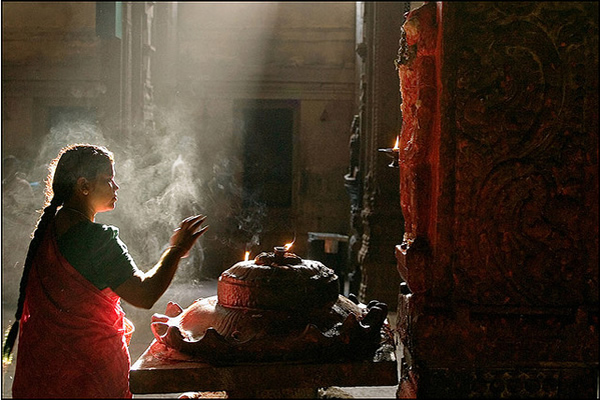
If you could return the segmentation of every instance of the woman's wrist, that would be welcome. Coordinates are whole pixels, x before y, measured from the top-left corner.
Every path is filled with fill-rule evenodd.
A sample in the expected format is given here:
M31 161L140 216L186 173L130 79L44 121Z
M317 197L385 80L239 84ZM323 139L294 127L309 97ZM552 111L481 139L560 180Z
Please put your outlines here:
M170 245L167 249L171 251L171 252L178 253L179 257L183 257L187 252L187 251L183 246L179 245Z

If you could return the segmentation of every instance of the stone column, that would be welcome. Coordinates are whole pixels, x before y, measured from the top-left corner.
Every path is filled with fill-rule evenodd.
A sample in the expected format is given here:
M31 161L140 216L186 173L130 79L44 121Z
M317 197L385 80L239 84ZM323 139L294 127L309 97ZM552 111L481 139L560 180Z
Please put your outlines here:
M399 207L398 184L398 169L389 167L391 159L377 150L381 148L392 148L399 133L401 121L399 117L400 98L397 76L393 72L401 26L404 16L406 2L364 2L356 9L359 13L359 27L362 37L358 37L356 51L360 58L358 67L360 83L359 92L359 112L352 131L359 144L356 152L359 156L358 166L354 166L347 177L353 175L358 181L345 180L352 199L352 220L358 241L351 244L350 260L357 263L360 274L359 299L364 302L375 299L387 303L391 310L395 310L400 279L395 266L394 247L402 237L402 214Z
M588 398L597 396L598 364L598 3L542 2L504 3L482 2L430 2L408 14L398 61L401 85L403 123L400 148L400 194L405 223L404 241L396 247L397 266L408 287L399 295L398 326L401 340L402 374L397 397L561 397Z

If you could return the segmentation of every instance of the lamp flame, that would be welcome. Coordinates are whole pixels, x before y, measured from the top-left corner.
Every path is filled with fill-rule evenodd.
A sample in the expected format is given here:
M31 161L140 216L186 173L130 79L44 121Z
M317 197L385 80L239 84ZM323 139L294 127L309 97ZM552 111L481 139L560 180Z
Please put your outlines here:
M248 261L249 260L250 252L251 251L247 251L246 250L245 255L244 261Z
M399 149L399 134L396 139L395 146L394 144L393 151L398 151Z
M292 246L294 242L289 243L285 244L284 248L286 252L287 251L292 247Z

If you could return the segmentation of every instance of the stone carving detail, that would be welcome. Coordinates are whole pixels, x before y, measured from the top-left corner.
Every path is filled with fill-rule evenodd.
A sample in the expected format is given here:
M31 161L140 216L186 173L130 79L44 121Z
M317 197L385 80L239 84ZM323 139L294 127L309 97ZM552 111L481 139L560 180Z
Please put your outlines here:
M511 369L503 370L500 369L496 370L490 370L473 372L468 376L468 380L465 386L465 393L468 393L467 397L482 398L500 398L509 397L526 398L539 397L550 398L557 397L560 379L560 372L556 370L544 370L520 371L516 369ZM454 376L448 376L445 371L441 370L433 372L432 377L445 381L457 378Z
M353 219L361 228L355 228L357 241L352 245L352 260L356 255L356 261L360 267L360 284L358 295L361 300L375 296L391 304L396 304L397 289L400 279L391 250L400 241L402 233L402 216L399 209L393 206L399 202L397 170L389 168L386 157L382 157L378 149L391 147L396 139L400 126L397 112L400 101L396 77L388 73L397 50L398 25L401 24L405 2L366 2L357 5L357 32L363 37L358 37L357 53L360 57L357 61L358 74L360 78L360 87L358 93L358 124L360 132L359 166L360 194L360 214L353 212Z
M400 145L401 179L401 203L405 219L405 239L397 249L400 271L413 292L435 291L436 296L446 296L454 284L456 299L480 304L554 306L571 305L598 300L597 182L597 125L589 126L597 106L597 54L590 50L598 47L597 25L585 16L594 13L584 5L572 6L535 4L513 5L489 3L448 8L444 36L461 39L444 41L443 66L439 55L437 7L432 3L413 11L404 26L397 63L401 83L403 124ZM443 274L452 268L452 280ZM434 258L423 250L428 249L438 255ZM442 122L438 127L435 122L438 114Z
M466 8L460 19L469 22L454 25L461 44L449 45L448 54L456 54L451 65L457 72L448 82L454 82L454 126L456 141L456 225L458 262L454 277L464 299L489 304L569 305L598 299L597 264L597 213L595 217L596 233L594 240L594 219L585 216L595 203L589 190L597 176L593 169L597 159L597 139L587 131L583 121L591 119L585 108L593 89L590 85L591 70L597 70L597 60L582 50L592 48L590 32L598 30L582 17L586 11L569 7L570 22L563 21L561 13L551 12L533 3L507 11L507 6L490 4ZM493 19L495 30L487 29Z
M359 105L359 113L354 115L352 123L349 142L350 158L350 163L348 172L344 177L344 181L345 187L350 199L351 212L350 219L350 224L352 232L349 242L349 292L355 294L359 292L362 271L359 259L359 253L362 246L363 227L361 218L363 190L363 174L364 166L361 157L361 143L364 139L361 133L361 129L364 119L366 107L366 82L364 74L361 74Z
M545 368L541 369L519 368L498 368L496 369L486 369L462 371L458 374L452 373L446 369L440 369L432 370L427 376L427 388L418 392L425 398L450 398L454 397L469 398L595 398L596 396L593 383L596 379L593 373L580 372L572 374L559 369ZM405 387L411 386L415 373L409 368L402 376L400 384ZM416 398L416 392L412 397L410 391L404 391L404 398ZM570 378L568 382L564 381L566 376Z

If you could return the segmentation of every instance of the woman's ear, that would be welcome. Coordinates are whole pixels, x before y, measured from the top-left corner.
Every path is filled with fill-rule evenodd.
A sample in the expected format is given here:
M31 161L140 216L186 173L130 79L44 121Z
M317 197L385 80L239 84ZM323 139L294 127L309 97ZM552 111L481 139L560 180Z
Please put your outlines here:
M76 190L83 194L85 196L89 195L90 187L90 182L84 177L79 177L77 181L76 186Z

